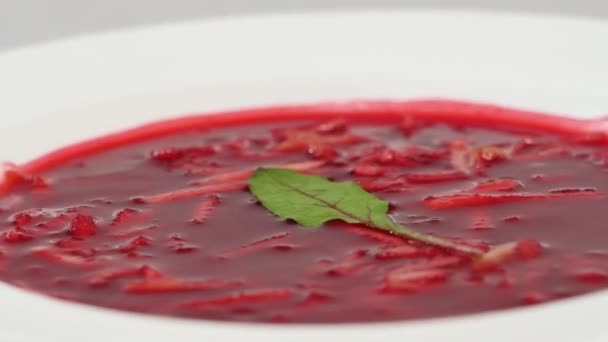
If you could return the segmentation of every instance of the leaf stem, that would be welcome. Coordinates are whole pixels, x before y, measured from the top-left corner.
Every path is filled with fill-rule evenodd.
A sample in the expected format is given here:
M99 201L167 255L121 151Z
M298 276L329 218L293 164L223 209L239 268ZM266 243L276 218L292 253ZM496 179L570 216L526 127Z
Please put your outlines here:
M392 232L403 237L421 242L427 244L443 248L470 255L475 257L479 257L485 254L485 251L480 249L456 243L447 239L419 232L400 225L393 221L393 225L390 227ZM373 228L377 229L377 227L369 227Z

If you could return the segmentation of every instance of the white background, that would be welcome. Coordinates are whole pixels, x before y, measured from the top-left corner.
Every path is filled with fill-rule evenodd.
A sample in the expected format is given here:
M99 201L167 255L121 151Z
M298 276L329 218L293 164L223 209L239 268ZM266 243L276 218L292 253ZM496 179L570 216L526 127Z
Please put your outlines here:
M605 114L608 107L606 88L608 51L606 41L608 26L601 22L497 16L419 14L402 12L396 14L335 15L291 17L209 22L173 26L72 41L0 55L0 117L0 154L10 160L26 159L74 141L174 114L267 104L368 97L394 98L430 96L453 97L575 115L581 118ZM322 341L326 340L373 341L430 341L509 342L517 341L590 342L590 338L607 341L608 316L603 313L608 305L606 292L520 311L507 311L435 321L376 326L276 328L224 325L203 321L171 320L110 312L90 307L56 302L7 286L0 286L0 342L71 341L107 342L136 341L159 342L244 341ZM39 18L1 12L8 20L0 23L20 26L23 30L0 30L0 34L20 44L82 32L171 19L172 11L146 5L141 11L109 10L112 0L103 0L103 10L81 6L82 16L74 7L59 11L60 0L48 0L52 7L34 7ZM582 122L595 130L608 126L604 120ZM395 44L394 32L408 44ZM163 16L152 21L147 13ZM192 11L191 18L204 15ZM280 0L293 5L295 0Z
M124 27L236 14L276 11L295 11L309 9L319 9L359 7L429 7L452 8L478 8L591 16L608 18L608 1L604 0L0 0L0 51L45 40L53 39L95 31L116 29Z

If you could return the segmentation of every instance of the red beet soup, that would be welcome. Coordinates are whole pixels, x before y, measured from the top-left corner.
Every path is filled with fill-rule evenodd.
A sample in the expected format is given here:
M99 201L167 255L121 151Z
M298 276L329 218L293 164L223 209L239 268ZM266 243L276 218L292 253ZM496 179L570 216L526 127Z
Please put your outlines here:
M7 168L0 198L0 278L10 284L66 300L135 312L193 318L234 321L316 323L388 321L441 317L538 304L603 289L608 283L608 231L605 226L608 188L606 135L588 130L586 122L489 106L437 101L411 103L275 108L184 118L146 126L68 147L25 165ZM322 176L336 182L350 181L390 204L390 218L402 226L479 252L469 253L409 239L363 225L334 221L312 229L274 215L250 193L247 180L259 167L285 168L304 174Z

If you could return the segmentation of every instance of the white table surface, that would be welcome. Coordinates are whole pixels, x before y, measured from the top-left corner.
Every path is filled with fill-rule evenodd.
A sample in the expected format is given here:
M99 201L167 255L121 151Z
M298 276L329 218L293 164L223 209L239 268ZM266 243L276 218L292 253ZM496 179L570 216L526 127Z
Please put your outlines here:
M364 7L429 7L452 8L482 8L602 17L608 19L608 1L604 0L100 0L0 0L0 51L37 42L71 36L94 31L103 31L132 26L237 14L266 12L271 11L292 11L316 9Z

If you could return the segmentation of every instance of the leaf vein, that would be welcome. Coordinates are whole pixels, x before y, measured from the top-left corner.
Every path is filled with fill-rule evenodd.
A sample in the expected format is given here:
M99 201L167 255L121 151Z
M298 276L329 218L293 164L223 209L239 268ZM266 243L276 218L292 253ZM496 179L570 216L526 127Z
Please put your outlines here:
M324 200L320 198L314 196L293 186L290 184L283 182L279 179L272 177L275 182L303 196L317 201L334 210L345 216L349 217L354 220L362 222L366 222L362 218L343 210L336 205L334 205L330 202ZM342 199L338 200L338 204L339 203Z

